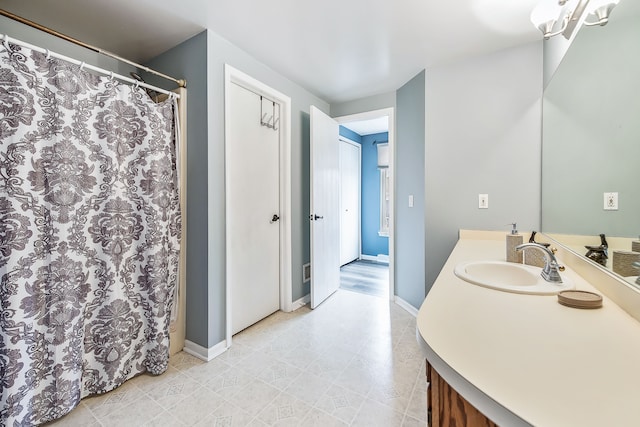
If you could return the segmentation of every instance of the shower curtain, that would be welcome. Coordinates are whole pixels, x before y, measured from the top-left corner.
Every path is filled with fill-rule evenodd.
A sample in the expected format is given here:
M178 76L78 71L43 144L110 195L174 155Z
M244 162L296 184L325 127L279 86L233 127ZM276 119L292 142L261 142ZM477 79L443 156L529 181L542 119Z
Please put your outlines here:
M83 396L112 390L139 373L160 374L166 370L169 356L169 323L177 277L181 221L177 189L176 156L176 103L172 99L156 105L143 90L86 72L79 66L6 42L0 48L0 344L0 425L14 426L35 425L61 417L73 409Z

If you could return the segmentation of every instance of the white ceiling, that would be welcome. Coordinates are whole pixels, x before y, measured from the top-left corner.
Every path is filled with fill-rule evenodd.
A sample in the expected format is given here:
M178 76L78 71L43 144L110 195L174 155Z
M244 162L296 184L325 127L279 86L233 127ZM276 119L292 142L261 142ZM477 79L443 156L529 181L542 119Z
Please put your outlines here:
M342 102L395 90L423 69L468 57L542 39L541 34L529 21L529 15L538 0L332 0L313 1L287 0L78 0L0 0L1 7L67 34L134 60L144 61L176 45L206 28L210 28L273 69L329 102Z
M384 116L374 119L357 121L346 123L340 124L361 136L380 133L384 132L388 132L389 126L388 122L389 116Z

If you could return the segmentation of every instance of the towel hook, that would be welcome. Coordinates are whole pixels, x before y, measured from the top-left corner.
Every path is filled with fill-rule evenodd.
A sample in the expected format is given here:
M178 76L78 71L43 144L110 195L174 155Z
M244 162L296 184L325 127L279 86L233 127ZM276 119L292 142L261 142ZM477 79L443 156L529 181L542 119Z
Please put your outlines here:
M109 78L109 79L112 83L114 79L114 72L112 71L110 71Z
M79 70L82 71L85 65L85 64L84 60L80 65Z
M7 51L10 51L9 44L8 45L9 38L8 34L4 34L3 39L3 44Z
M50 59L51 55L51 53L49 49L47 47L46 51L46 55L45 59L48 61Z

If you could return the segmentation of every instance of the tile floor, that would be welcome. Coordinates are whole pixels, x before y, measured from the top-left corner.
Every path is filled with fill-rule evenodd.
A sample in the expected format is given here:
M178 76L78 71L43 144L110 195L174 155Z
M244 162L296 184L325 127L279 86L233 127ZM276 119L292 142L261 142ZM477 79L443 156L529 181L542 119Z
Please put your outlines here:
M292 313L278 312L235 336L232 348L207 364L183 351L171 358L169 370L160 376L141 375L129 381L118 389L104 395L86 398L71 414L47 426L313 426L426 426L426 386L424 360L415 338L415 319L400 307L382 298L340 290L313 312L306 306Z

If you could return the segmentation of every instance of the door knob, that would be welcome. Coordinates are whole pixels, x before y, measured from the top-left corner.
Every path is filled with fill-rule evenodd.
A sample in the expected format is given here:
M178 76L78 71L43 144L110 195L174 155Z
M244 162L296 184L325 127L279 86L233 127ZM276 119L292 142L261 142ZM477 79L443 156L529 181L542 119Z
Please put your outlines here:
M271 223L277 222L280 218L277 214L274 214L272 218L271 219Z
M314 216L314 220L323 219L323 216L315 215Z

